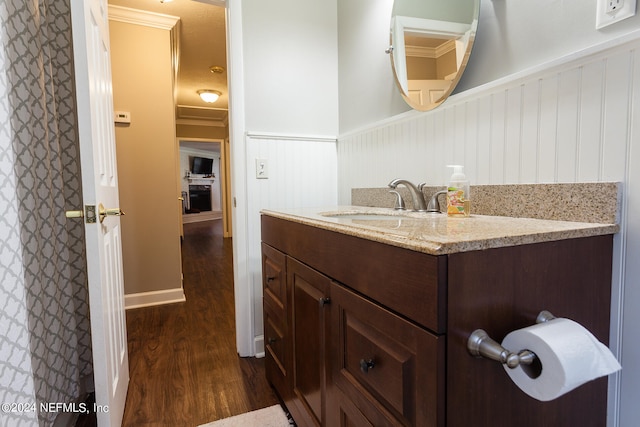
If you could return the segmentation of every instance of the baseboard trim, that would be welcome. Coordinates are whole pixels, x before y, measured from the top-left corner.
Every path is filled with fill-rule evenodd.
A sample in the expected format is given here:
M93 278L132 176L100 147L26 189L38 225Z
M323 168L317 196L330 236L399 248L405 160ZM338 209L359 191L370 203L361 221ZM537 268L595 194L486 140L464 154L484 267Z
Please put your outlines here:
M207 211L198 213L190 214L183 214L182 219L183 224L207 221L214 220L222 219L222 211Z
M184 302L186 301L183 288L179 288L130 294L125 295L125 310L152 306Z
M265 357L264 335L260 335L255 337L254 338L254 353L256 358L261 358Z

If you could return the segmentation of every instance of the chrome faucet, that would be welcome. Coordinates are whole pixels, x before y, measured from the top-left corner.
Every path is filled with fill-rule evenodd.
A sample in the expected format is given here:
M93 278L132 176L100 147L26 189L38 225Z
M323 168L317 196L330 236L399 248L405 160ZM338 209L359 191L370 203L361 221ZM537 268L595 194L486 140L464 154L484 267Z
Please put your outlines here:
M427 206L427 212L437 213L441 213L440 205L439 202L438 197L443 194L445 195L447 194L447 190L443 190L435 193L431 198Z
M399 192L394 190L390 190L389 193L394 194L396 199L396 201L394 207L395 210L406 210L406 207L403 199Z
M395 190L398 185L403 184L409 191L412 197L413 201L413 206L414 210L421 212L427 212L427 207L421 190L412 183L406 180L398 178L391 181L388 185L389 188Z

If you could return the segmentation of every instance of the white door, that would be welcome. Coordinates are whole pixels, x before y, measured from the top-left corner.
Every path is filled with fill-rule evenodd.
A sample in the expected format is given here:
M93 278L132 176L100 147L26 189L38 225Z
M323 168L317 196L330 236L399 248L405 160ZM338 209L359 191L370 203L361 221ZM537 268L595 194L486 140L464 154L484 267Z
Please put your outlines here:
M86 251L94 369L98 425L102 427L121 426L129 379L127 344L124 302L121 235L116 159L108 23L107 0L71 0L71 6L81 165L82 173L83 201L85 208ZM97 220L91 224L91 206L95 206ZM104 206L106 215L100 216L100 206Z

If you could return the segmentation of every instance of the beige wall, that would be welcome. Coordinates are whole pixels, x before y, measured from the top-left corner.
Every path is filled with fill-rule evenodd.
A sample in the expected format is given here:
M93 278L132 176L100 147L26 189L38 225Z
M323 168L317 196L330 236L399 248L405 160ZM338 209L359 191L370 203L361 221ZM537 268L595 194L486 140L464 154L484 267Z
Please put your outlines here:
M114 110L131 112L131 125L116 125L117 156L121 206L126 214L122 221L125 294L132 294L181 288L180 221L179 217L177 152L171 68L170 33L166 30L119 22L110 21L114 105Z
M228 138L228 127L204 126L190 125L178 124L176 127L177 138L191 138L208 139L223 140Z
M407 76L408 80L419 80L436 79L438 78L437 71L437 64L435 59L422 57L406 56Z
M437 63L437 79L443 79L447 76L457 71L456 54L456 50L452 50L438 58Z

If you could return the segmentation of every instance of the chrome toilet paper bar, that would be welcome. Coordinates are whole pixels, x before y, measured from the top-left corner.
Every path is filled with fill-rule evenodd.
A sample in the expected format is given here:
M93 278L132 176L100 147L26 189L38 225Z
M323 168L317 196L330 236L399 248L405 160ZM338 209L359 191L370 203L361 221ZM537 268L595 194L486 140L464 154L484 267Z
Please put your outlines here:
M517 353L511 352L495 341L482 329L477 329L470 334L467 343L467 348L470 354L476 357L482 357L497 361L508 366L511 369L518 367L520 365L532 365L536 359L535 353L525 349L521 350ZM536 323L543 323L555 319L554 315L544 309L538 315L536 319Z

